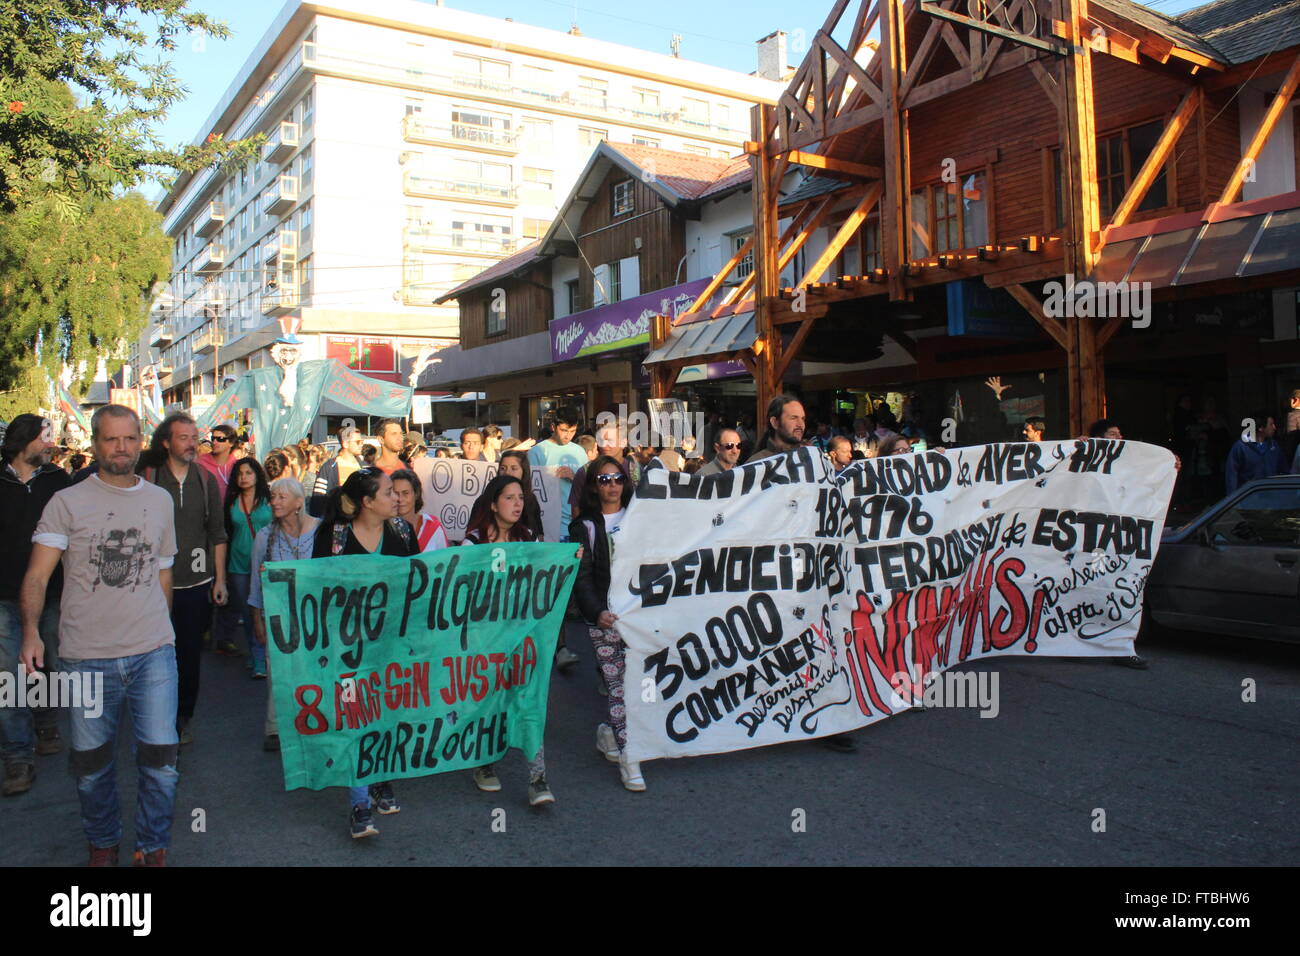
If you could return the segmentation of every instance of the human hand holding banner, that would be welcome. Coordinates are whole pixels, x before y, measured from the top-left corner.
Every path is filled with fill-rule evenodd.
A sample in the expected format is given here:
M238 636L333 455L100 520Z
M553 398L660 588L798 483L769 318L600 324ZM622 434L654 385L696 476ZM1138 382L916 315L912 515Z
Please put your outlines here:
M1092 440L1005 444L862 460L835 476L824 457L807 447L707 477L647 468L618 533L609 602L627 647L628 752L631 760L721 752L840 733L889 717L924 693L926 676L974 658L996 655L1130 656L1141 619L1143 586L1156 553L1174 480L1173 455L1165 449L1134 442Z
M551 664L578 563L572 545L520 543L447 549L413 557L351 556L266 564L263 573L266 629L286 788L355 785L476 767L493 761L515 746L532 758L542 744Z

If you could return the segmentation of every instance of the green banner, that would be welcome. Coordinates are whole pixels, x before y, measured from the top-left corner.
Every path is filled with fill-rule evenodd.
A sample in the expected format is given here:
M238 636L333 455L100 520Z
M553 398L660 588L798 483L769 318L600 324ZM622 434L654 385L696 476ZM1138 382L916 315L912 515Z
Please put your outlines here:
M494 761L513 746L532 759L542 744L552 660L578 566L574 545L523 543L458 547L409 558L361 555L267 564L263 572L264 609L286 789L365 784L476 767Z

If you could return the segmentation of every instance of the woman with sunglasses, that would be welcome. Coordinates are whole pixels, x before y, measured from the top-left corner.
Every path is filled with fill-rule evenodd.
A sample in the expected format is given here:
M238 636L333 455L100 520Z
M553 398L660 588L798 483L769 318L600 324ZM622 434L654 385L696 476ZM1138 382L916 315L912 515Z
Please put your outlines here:
M473 506L462 545L492 544L514 542L530 542L538 539L524 521L525 503L525 489L520 479L510 474L498 474L488 485ZM528 799L531 806L555 803L555 798L547 783L544 750L542 746L534 759L528 761L529 773ZM476 787L485 792L499 792L502 788L493 763L474 769L473 778Z
M625 646L615 627L617 617L608 608L610 574L618 532L633 490L619 462L611 456L602 455L588 465L583 497L577 518L569 526L569 539L584 545L574 592L579 607L586 620L600 670L606 686L608 723L598 724L597 747L611 762L618 762L623 785L630 791L640 792L646 789L638 763L628 761L626 753L627 732L624 699L625 665Z
M234 452L236 444L236 432L230 425L217 425L212 430L210 451L200 454L196 461L198 465L210 473L217 481L220 492L224 496L226 492L233 466L238 459Z
M263 679L267 676L265 647L257 641L248 602L251 577L251 555L258 532L271 522L270 493L266 475L255 459L245 458L236 461L231 471L224 501L224 519L229 546L227 557L227 580L229 588L229 599L226 606L218 610L218 622L229 628L237 621L242 622L242 628L249 647L249 660L253 679ZM217 643L217 652L234 655L240 652L227 631Z
M312 554L316 558L371 554L408 557L418 553L418 546L410 525L397 515L397 500L390 477L377 468L367 467L354 473L329 496L324 517L315 537ZM389 781L364 786L349 787L351 836L355 839L372 836L379 832L373 823L371 804L382 814L398 813L401 809Z

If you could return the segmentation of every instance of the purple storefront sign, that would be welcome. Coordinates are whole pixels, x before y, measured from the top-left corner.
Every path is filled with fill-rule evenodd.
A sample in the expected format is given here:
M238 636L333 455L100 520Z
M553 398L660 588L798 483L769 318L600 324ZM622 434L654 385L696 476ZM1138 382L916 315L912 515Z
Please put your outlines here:
M697 280L553 320L549 327L553 362L560 362L584 356L649 343L650 317L656 314L679 315L693 304L696 296L706 288L712 278Z

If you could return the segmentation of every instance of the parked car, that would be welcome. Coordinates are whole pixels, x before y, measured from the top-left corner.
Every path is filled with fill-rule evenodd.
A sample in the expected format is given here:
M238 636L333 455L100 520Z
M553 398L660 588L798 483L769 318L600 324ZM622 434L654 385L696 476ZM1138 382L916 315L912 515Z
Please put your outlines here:
M1300 475L1285 475L1249 482L1181 527L1166 530L1146 585L1146 609L1151 619L1161 626L1280 641L1300 641Z

